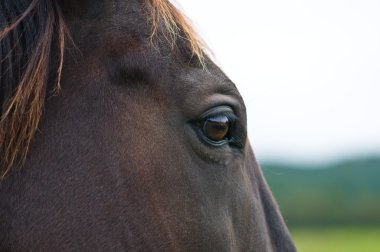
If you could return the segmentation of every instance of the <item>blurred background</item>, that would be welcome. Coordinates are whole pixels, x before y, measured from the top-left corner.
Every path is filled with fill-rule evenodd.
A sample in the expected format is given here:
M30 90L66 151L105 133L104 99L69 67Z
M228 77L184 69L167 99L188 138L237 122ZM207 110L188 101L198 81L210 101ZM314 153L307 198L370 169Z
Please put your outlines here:
M250 139L256 154L300 252L327 251L380 251L380 14L380 0L328 0L312 1L298 0L236 1L218 0L172 0L188 16L213 53L215 60L236 84L245 100L248 113L248 127Z

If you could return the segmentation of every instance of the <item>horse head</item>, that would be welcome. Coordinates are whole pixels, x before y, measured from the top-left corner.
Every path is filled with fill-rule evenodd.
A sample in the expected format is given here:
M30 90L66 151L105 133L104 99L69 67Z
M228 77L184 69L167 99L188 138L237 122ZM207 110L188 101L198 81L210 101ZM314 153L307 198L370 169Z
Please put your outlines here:
M130 251L295 251L291 238L268 187L248 141L245 105L235 85L204 52L205 48L185 18L172 4L165 0L117 0L109 1L87 0L17 0L2 9L1 55L9 55L2 63L2 72L10 64L15 73L4 72L2 91L2 139L8 139L2 148L4 178L0 186L0 250L29 250L69 251L74 250ZM21 37L15 46L24 55L20 58L9 45L17 36Z

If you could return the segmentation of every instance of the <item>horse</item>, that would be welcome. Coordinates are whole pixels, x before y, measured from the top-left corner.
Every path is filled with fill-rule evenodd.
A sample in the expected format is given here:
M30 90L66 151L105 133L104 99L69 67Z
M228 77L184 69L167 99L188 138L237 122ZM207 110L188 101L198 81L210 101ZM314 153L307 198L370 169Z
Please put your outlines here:
M188 20L173 4L166 0L114 0L110 1L90 0L2 0L0 9L1 72L0 93L1 118L0 125L1 180L0 189L0 251L296 251L293 241L254 155L247 137L247 121L244 103L235 85L212 60L207 51L207 47L195 33Z

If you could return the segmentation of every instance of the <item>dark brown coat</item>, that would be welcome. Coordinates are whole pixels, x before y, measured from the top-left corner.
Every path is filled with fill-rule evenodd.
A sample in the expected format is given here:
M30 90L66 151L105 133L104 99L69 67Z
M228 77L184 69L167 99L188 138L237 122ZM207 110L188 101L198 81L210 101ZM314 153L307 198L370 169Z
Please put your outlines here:
M164 0L84 1L71 0L50 3L46 0L34 0L37 7L51 6L42 10L54 10L55 25L51 45L52 53L48 64L51 84L60 79L62 88L58 95L46 99L38 131L34 134L24 166L11 170L0 185L0 251L259 251L296 251L293 243L251 149L246 132L246 113L244 103L235 86L212 61L199 50L201 44L189 27L174 8ZM215 115L230 118L229 132L224 141L209 141L201 126ZM73 43L66 39L62 78L56 74L60 61L60 38L57 34L59 17L63 17ZM54 86L43 84L47 95ZM7 103L2 102L2 111L7 110ZM11 134L4 125L4 135ZM35 33L45 29L36 27ZM32 17L40 12L34 11Z

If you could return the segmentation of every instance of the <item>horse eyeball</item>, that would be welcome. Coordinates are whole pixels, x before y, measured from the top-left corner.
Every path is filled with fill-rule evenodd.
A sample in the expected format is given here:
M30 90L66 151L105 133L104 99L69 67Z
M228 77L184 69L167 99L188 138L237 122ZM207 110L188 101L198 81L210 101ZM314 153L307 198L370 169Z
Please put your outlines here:
M225 139L228 135L230 127L230 121L228 117L223 115L219 115L221 116L210 117L205 120L203 124L203 128L202 128L204 135L208 138L213 141L221 141Z

